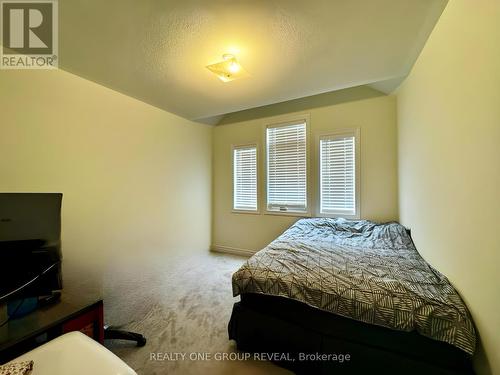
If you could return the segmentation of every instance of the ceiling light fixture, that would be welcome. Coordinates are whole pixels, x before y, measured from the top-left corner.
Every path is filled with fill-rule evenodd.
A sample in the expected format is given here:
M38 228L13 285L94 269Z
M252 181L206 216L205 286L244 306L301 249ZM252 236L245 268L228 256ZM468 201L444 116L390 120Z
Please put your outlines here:
M228 82L237 79L246 77L248 74L243 68L237 60L234 55L230 54L224 54L222 61L207 66L205 67L215 74L218 78L224 82Z

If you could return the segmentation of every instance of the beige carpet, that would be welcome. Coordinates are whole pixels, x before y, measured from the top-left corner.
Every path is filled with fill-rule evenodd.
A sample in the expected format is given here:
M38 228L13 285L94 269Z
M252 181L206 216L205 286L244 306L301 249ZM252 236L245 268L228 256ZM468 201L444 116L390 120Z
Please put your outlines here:
M290 374L269 362L249 360L218 360L222 353L236 353L235 343L228 340L227 327L233 303L238 299L232 298L231 285L231 275L246 259L242 257L207 252L191 256L164 257L160 256L147 260L139 260L133 265L114 264L114 269L108 273L109 277L105 282L105 318L107 322L120 325L125 329L139 332L145 335L148 341L145 347L137 348L125 342L113 341L107 342L107 346L140 374ZM188 357L200 355L212 356L210 360L192 360Z

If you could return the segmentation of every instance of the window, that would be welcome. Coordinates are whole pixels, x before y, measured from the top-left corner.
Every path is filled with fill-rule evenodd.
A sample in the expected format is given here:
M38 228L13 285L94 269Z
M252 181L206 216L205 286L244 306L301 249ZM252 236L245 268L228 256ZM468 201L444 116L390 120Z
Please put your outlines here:
M356 134L350 134L321 136L319 141L320 165L320 214L327 214L350 217L359 217L359 212L358 190L357 163L356 157L357 151L357 139Z
M307 164L306 145L306 124L304 120L300 122L276 126L269 126L266 131L267 149L267 210L269 211L307 213L307 173L306 168Z
M233 210L253 211L257 211L258 208L257 203L257 149L255 145L237 146L233 148Z

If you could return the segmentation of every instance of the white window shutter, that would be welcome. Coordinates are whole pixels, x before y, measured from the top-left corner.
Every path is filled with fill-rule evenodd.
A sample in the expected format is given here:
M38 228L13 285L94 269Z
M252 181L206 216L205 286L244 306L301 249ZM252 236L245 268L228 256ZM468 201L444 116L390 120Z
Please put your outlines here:
M268 127L266 136L267 140L267 209L270 211L293 212L307 212L307 181L306 122L298 123Z
M354 136L325 136L320 138L320 210L322 214L333 214L351 216L356 215L356 149L356 141Z
M257 150L255 145L251 146L238 146L234 147L233 152L233 210L257 211Z

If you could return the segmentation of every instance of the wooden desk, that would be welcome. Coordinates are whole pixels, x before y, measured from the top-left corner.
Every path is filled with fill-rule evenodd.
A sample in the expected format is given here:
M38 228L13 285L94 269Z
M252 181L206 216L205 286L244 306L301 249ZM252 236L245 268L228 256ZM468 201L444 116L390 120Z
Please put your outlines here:
M0 328L0 365L62 334L73 331L81 331L102 344L104 339L103 304L102 299L96 298L77 298L68 296L62 293L61 300L51 305L40 308L21 318L10 321L4 326Z

